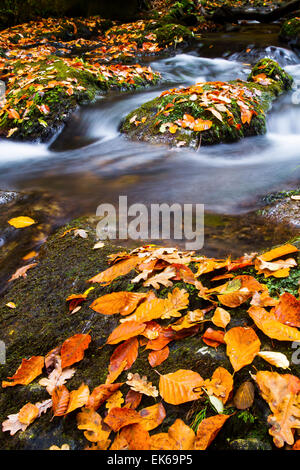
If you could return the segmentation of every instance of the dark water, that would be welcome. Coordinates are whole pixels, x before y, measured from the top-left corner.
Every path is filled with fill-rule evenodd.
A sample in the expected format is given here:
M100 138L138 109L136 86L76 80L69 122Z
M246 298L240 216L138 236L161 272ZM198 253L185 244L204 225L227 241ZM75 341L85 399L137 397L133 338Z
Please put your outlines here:
M48 145L16 143L5 141L0 141L0 189L26 190L36 188L50 192L64 198L67 218L70 206L77 214L95 214L97 206L102 202L117 203L119 195L128 195L128 203L139 202L148 204L160 202L204 203L206 211L219 214L240 215L256 208L261 197L267 193L298 186L300 173L300 106L293 103L292 92L280 98L271 111L268 118L268 131L266 135L250 138L234 144L200 148L198 152L130 142L118 132L121 121L132 110L172 86L188 85L200 80L226 80L247 77L251 63L262 57L270 57L279 61L300 85L300 58L296 53L279 45L277 39L278 27L255 25L245 27L243 33L214 34L203 40L194 50L165 59L157 60L151 63L152 68L161 72L165 82L158 88L147 89L137 93L113 94L93 105L81 109L75 113L61 134Z

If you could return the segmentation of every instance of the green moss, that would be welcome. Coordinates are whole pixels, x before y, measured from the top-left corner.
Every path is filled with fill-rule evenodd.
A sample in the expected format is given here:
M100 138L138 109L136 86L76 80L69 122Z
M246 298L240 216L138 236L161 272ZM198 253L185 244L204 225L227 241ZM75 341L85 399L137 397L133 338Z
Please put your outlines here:
M300 18L296 16L296 18L289 19L285 21L282 25L279 35L279 36L281 40L291 42L298 43L300 38Z
M129 114L122 125L121 130L132 138L157 143L162 143L171 145L188 146L196 149L201 145L211 145L222 142L233 142L245 137L266 133L266 123L265 114L268 110L272 101L281 93L289 89L292 83L292 78L272 60L264 59L255 65L249 77L247 82L239 80L228 82L229 87L235 88L235 93L242 89L244 103L251 108L253 112L250 123L242 120L240 104L233 93L230 104L226 104L228 112L220 112L217 116L201 102L201 91L194 92L193 87L181 90L173 90L143 105ZM194 131L182 127L178 121L182 120L185 115L191 115L193 118L212 122L211 126L208 130L200 131ZM204 91L219 92L219 83L210 82L200 85ZM262 84L251 80L257 75L258 71L265 74L268 82ZM170 132L170 123L175 125L175 132ZM209 107L214 108L213 103Z

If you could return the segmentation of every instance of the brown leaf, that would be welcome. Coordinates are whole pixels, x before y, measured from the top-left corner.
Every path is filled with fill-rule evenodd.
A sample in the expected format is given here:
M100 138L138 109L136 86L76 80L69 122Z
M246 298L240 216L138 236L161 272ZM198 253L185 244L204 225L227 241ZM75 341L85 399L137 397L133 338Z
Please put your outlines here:
M23 424L30 425L39 415L39 410L37 406L33 404L29 403L27 403L27 404L23 406L19 412L18 417L19 421Z
M128 408L136 409L139 405L141 401L143 395L140 393L130 389L127 394L125 398L125 406L130 407Z
M154 397L154 398L158 396L158 391L155 386L154 387L150 381L149 383L146 376L141 377L138 373L133 374L129 373L127 379L126 384L133 390L146 395Z
M96 410L114 393L119 389L122 384L123 383L118 383L114 384L102 384L94 389L92 393L91 393L85 407L94 410Z
M90 392L89 391L89 387L83 383L82 383L80 387L76 390L71 391L70 393L68 407L66 411L66 415L67 414L78 408L80 408L85 405L88 401Z
M67 388L63 385L60 386L55 388L52 393L53 413L54 416L61 416L65 415L66 412L68 407L69 402L70 394Z
M126 366L123 370L128 370L132 366L136 359L138 355L138 351L139 345L137 338L131 338L126 341L118 346L114 351L110 359L109 369L109 373L112 373L118 369L123 361L126 361Z
M20 277L26 278L27 276L27 271L32 268L34 267L39 263L33 263L23 266L16 271L11 277L8 281L9 282L10 282L19 278Z
M235 395L233 400L234 404L235 407L240 410L244 410L250 408L252 405L254 401L254 387L252 383L253 382L247 381L243 383L242 383L238 389Z

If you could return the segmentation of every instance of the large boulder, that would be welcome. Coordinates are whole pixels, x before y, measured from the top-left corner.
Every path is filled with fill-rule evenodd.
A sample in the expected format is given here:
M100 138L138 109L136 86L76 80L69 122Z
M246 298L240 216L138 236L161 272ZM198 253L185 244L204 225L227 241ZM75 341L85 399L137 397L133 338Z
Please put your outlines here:
M27 272L27 278L13 281L0 303L0 319L1 339L6 345L6 364L1 367L1 379L12 376L22 359L37 355L44 355L71 336L78 333L90 333L92 340L83 360L74 365L76 372L74 376L67 384L69 390L75 389L84 381L91 389L106 381L109 360L115 346L104 345L108 336L119 322L119 315L107 316L99 314L89 308L92 301L103 294L123 290L132 290L131 278L133 273L118 278L106 287L94 284L87 301L81 304L81 309L73 314L69 312L66 299L71 293L81 293L88 288L87 280L108 267L107 256L123 249L105 242L104 248L93 249L96 238L95 228L98 218L77 219L50 237L41 251L38 265ZM204 378L209 378L217 367L222 366L233 372L223 344L215 349L204 344L201 338L205 324L196 335L179 340L170 344L170 354L167 360L155 369L151 368L147 359L148 352L140 347L139 356L129 372L145 375L157 387L159 379L157 372L163 374L182 369L191 369L197 372ZM50 411L37 420L24 431L11 436L7 433L1 433L1 449L47 449L52 445L70 444L71 449L83 449L88 443L76 426L76 412L68 414L65 418L57 417L52 420ZM224 427L213 445L220 449L229 448L231 440L233 448L240 444L240 439L252 439L249 443L243 443L244 448L270 448L271 442L266 423L268 407L259 396L247 412L237 412ZM50 397L39 383L40 377L27 386L20 385L3 389L0 396L0 417L1 423L8 415L16 413L27 402L34 403ZM155 432L165 431L179 417L191 424L199 412L206 406L208 414L215 413L206 401L199 401L178 406L164 404L168 415L162 425ZM243 381L250 378L249 372L261 369L271 370L271 366L257 357L251 366L245 367L235 374L235 389ZM233 310L231 326L252 325L253 321L246 313L247 307ZM190 295L191 308L200 308L203 303L192 286L179 281L176 286L186 288ZM258 331L263 350L274 349L273 341ZM290 358L293 351L288 343L276 343L276 350L283 352ZM285 285L281 279L274 279L272 294L281 292ZM86 230L87 238L75 235L74 228ZM143 401L143 406L153 404L153 398L146 397ZM167 295L169 288L161 290L159 295L163 297ZM119 380L125 381L128 372L123 372ZM292 365L290 373L297 374L296 366ZM298 288L295 281L291 291L296 293ZM145 287L138 285L134 290L145 291ZM15 310L6 305L10 302L15 302ZM205 275L203 281L208 282Z
M293 81L291 77L274 61L270 59L261 59L252 69L247 81L238 80L227 82L202 82L190 87L174 89L164 92L160 96L131 112L126 118L121 127L121 131L128 135L132 139L156 143L168 144L172 146L187 146L196 149L201 145L210 145L219 143L236 141L244 137L266 133L266 113L269 109L273 100L282 93L290 89Z
M300 46L300 17L295 17L293 18L287 19L282 25L279 35L279 38L283 41L295 46Z

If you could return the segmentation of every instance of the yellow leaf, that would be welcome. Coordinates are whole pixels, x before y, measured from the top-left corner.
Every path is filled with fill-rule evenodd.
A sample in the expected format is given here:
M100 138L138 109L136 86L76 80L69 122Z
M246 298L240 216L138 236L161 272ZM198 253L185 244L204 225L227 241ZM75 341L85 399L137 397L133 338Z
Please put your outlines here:
M8 221L8 223L16 228L22 228L27 227L36 223L32 218L25 216L21 216L19 217L13 218Z

